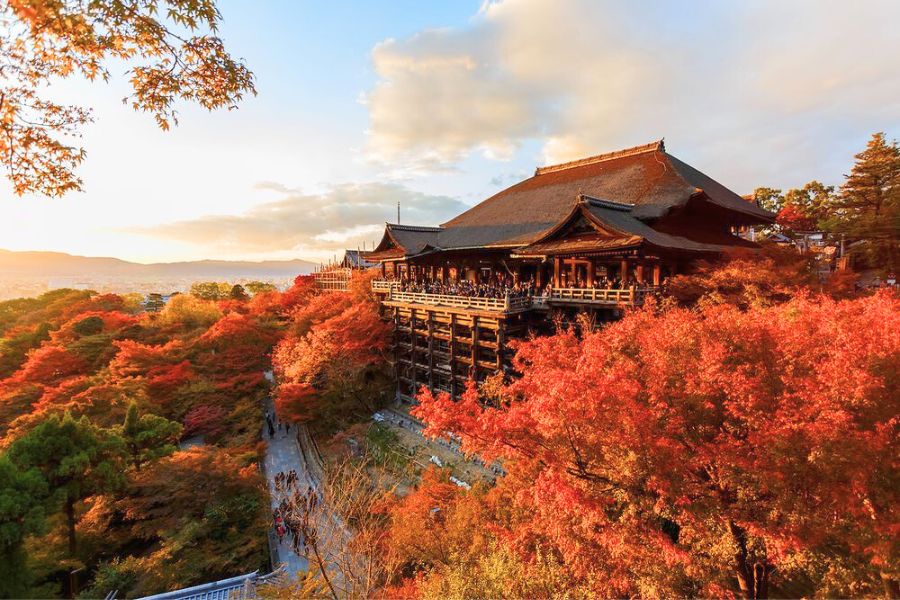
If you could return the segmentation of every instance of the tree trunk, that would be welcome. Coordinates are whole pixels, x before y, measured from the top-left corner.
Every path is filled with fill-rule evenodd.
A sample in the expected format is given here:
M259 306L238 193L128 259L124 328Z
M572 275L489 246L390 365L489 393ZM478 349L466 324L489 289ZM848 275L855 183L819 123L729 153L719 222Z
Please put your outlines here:
M751 565L747 547L747 541L746 532L737 524L729 519L728 524L729 531L737 548L735 552L733 566L742 595L748 600L761 600L768 597L768 581L772 568L765 560L756 562Z
M68 495L65 505L65 511L67 522L68 552L71 558L75 558L77 548L76 539L75 501L75 499Z
M317 563L330 592L335 600L339 598L328 575L326 566L319 552L317 541L313 541L310 545L312 548L316 558Z
M884 597L889 600L895 600L900 599L900 581L894 577L887 573L882 572L880 575L882 580L885 595Z

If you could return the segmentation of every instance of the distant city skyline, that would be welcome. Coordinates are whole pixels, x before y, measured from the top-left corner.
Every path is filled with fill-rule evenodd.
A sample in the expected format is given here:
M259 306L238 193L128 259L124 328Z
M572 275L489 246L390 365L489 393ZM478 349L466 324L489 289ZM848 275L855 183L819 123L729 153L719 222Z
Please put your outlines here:
M255 71L259 96L242 101L237 110L208 113L195 106L180 106L180 125L169 132L159 132L149 116L133 112L120 101L127 93L127 78L113 64L110 84L65 81L50 90L54 98L93 107L96 122L84 131L87 159L79 170L87 191L60 199L14 197L6 180L0 187L0 249L49 250L87 256L110 256L143 263L207 259L243 260L326 259L380 238L383 221L394 221L399 200L404 223L438 224L533 172L537 166L666 138L668 150L742 195L759 186L794 188L814 178L836 186L874 130L900 137L900 32L896 31L900 2L873 1L851 4L835 1L618 3L583 0L423 3L281 2L251 3L224 0L222 36L231 52Z

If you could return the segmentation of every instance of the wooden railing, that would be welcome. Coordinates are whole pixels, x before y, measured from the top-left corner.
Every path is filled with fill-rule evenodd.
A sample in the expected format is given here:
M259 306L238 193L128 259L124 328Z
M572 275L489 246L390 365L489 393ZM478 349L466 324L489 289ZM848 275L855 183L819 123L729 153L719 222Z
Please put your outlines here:
M352 276L353 270L349 268L339 267L333 267L318 271L312 274L315 282L318 289L329 291L347 291L349 282Z
M411 292L405 292L394 289L390 289L385 300L390 301L449 307L501 312L516 312L526 310L532 305L529 297L482 298L457 295L434 294Z
M397 281L387 280L374 280L372 284L373 290L387 294L385 300L390 301L504 312L518 312L534 308L542 308L550 304L560 303L604 305L640 305L648 295L655 293L655 288L598 289L590 288L555 288L544 294L530 297L524 296L497 298L484 298L459 295L437 294L399 291Z
M653 288L632 288L623 289L566 288L551 289L548 297L544 295L544 299L553 302L588 304L616 304L635 305L642 304L646 296L655 292Z
M396 286L398 282L395 280L376 279L371 282L372 284L372 290L376 292L386 292L391 291L392 287Z

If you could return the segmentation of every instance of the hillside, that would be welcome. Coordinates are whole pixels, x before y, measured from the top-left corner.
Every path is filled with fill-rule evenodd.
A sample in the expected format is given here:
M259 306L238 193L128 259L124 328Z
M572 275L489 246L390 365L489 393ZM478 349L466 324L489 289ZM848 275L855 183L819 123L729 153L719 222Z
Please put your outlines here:
M0 250L0 276L26 275L32 277L65 277L90 275L104 277L169 277L202 279L207 278L283 278L311 272L316 264L302 260L270 261L230 261L212 260L142 264L109 257L87 257L55 252Z
M38 295L49 290L61 288L92 289L102 292L123 293L136 292L140 293L186 291L194 281L211 280L233 282L243 282L255 280L270 282L283 287L291 282L297 275L310 273L316 264L302 260L268 261L257 262L212 260L142 264L109 257L84 257L55 252L0 250L0 300Z

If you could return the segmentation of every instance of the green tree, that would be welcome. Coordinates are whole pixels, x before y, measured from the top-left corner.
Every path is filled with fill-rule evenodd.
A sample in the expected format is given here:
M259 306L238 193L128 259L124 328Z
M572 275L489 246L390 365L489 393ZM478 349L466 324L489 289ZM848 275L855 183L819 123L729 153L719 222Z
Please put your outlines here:
M74 558L77 550L76 527L78 520L77 510L79 502L93 495L118 489L124 484L123 466L124 450L123 440L116 432L95 427L86 417L76 420L68 413L62 417L54 414L11 445L8 451L9 458L18 469L30 477L40 474L49 489L48 510L63 509L65 516L69 554Z
M834 212L837 200L834 186L827 186L813 179L801 188L788 190L784 196L785 205L794 205L814 223L816 228L822 228L824 223Z
M144 463L172 454L177 448L175 443L181 434L182 426L161 416L150 414L139 415L136 402L132 401L128 407L124 423L121 428L121 436L124 442L132 464L138 472Z
M43 93L50 82L72 76L105 80L110 76L107 65L113 63L131 67L127 74L134 93L126 99L135 110L151 113L162 130L177 122L175 104L179 101L195 102L207 109L233 108L246 92L255 94L253 75L242 62L231 57L216 32L222 17L214 0L81 1L77 0L11 0L0 4L0 133L0 155L17 195L34 192L56 197L83 188L75 170L85 157L85 150L71 141L92 118L89 110L80 106L61 105Z
M99 316L94 315L85 318L76 323L73 327L73 330L80 336L88 336L98 334L104 329L104 320Z
M224 299L229 297L232 288L227 283L213 282L197 282L191 285L190 294L195 297L204 300L208 300L215 301Z
M246 301L250 299L249 295L248 295L243 286L239 284L235 284L231 289L229 296L232 300L241 301Z
M44 525L44 513L42 499L47 495L47 484L38 472L22 472L5 456L0 456L0 597L8 598L24 596L29 582L26 557L22 545L25 536L41 532Z
M754 190L753 195L755 200L761 208L777 213L780 211L784 203L784 197L781 190L767 187L761 187Z
M871 266L886 271L896 271L900 265L900 148L896 141L888 143L883 132L873 134L864 151L855 156L856 161L840 190L840 196L837 204L838 210L830 224L831 230L845 235L852 240L863 241L855 252Z
M263 282L257 281L251 281L244 286L246 290L255 296L256 295L261 293L272 292L277 290L276 286L270 283Z

